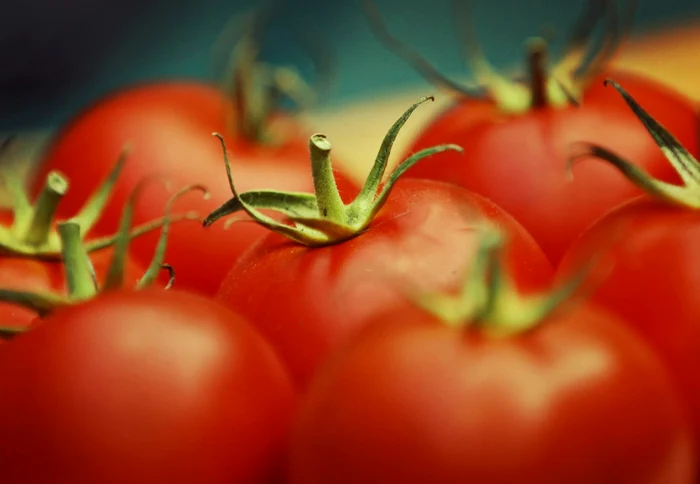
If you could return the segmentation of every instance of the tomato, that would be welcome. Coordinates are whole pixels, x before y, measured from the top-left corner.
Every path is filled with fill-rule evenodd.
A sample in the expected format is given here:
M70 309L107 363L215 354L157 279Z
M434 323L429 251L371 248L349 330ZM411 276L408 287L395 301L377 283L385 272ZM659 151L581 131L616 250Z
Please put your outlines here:
M681 209L644 197L623 205L602 218L577 239L567 253L559 266L560 277L566 277L582 258L588 258L593 254L613 263L603 280L597 279L590 289L594 301L625 319L657 349L669 365L692 410L696 435L700 438L700 378L696 370L700 365L700 303L695 296L700 275L700 212Z
M281 145L272 146L250 141L227 125L227 120L235 116L233 105L217 88L208 85L185 81L142 85L118 92L99 101L61 129L42 158L38 180L50 170L61 170L72 182L71 189L62 202L59 214L71 213L85 201L93 187L103 179L126 142L132 146L132 151L100 222L93 231L94 235L114 232L125 199L137 183L149 173L165 174L176 187L198 183L209 188L211 198L203 201L197 193L183 197L174 208L178 211L197 211L203 216L228 199L230 194L224 171L220 147L210 134L215 131L225 135L231 151L237 182L247 189L269 187L301 191L310 189L308 138L300 126L294 126ZM166 259L177 270L179 287L207 294L215 292L227 270L239 256L264 230L254 224L243 223L226 232L222 224L205 231L197 221L185 221L172 228ZM136 204L134 222L139 223L159 217L169 193L165 188L151 187ZM150 258L158 235L150 234L135 240L132 249L136 257L144 263ZM354 185L338 173L337 180L343 193L353 192Z
M589 143L581 144L582 150L576 154L576 159L590 155L612 165L635 185L646 191L646 195L623 204L599 219L572 244L558 267L558 278L567 277L581 260L596 257L605 265L604 278L593 274L587 284L593 300L601 306L622 317L652 345L668 364L690 408L696 437L700 442L700 379L695 370L700 364L700 307L694 295L700 276L700 208L697 195L700 188L700 164L665 127L660 124L621 86L611 82L645 126L683 182L679 184L666 184L638 169L633 159L628 160L607 147Z
M19 336L0 353L0 411L11 416L0 423L0 471L3 483L48 482L137 482L274 483L284 467L287 430L297 401L289 377L272 350L243 319L208 299L181 291L146 290L142 291L112 291L82 304L56 310L31 332Z
M227 274L217 295L217 300L248 318L277 350L302 389L308 384L317 367L332 350L373 315L402 302L414 291L456 289L467 266L476 241L476 229L485 216L507 232L512 241L508 249L509 260L514 268L516 281L526 290L548 284L553 271L550 264L530 235L505 212L489 200L454 185L425 180L401 180L395 186L386 203L369 227L356 237L326 247L306 247L272 232L246 252ZM424 163L439 164L438 159Z
M462 145L465 149L464 157L449 155L433 166L417 165L406 175L453 182L489 198L509 212L530 232L553 262L557 263L573 240L595 220L620 203L640 195L641 191L618 174L599 164L588 164L577 170L572 181L567 177L565 165L571 143L584 139L606 146L631 159L655 177L671 182L678 180L639 122L612 90L603 88L602 79L586 91L581 106L562 109L537 109L517 117L502 116L492 102L467 100L459 102L427 127L408 148L409 152L439 143L450 142ZM690 101L650 80L628 74L614 73L612 77L622 84L663 124L673 131L692 153L699 153L700 146L697 110Z
M469 328L450 327L424 312L407 306L383 315L340 349L319 372L303 400L292 436L291 484L336 483L424 483L561 484L639 484L694 483L695 471L693 441L686 427L686 416L664 366L644 343L615 318L587 304L546 319L543 325L521 335L495 339Z
M426 77L455 93L457 100L425 127L407 147L407 154L441 143L456 143L464 148L464 156L447 153L437 164L417 164L405 175L455 183L490 199L514 216L533 236L553 263L557 263L573 240L592 223L610 209L643 193L618 174L594 163L578 169L572 181L566 174L566 163L571 143L584 139L607 147L630 159L657 178L671 182L679 181L639 122L613 90L604 88L603 79L611 77L623 85L694 154L700 153L698 108L691 100L665 86L639 75L611 70L606 64L620 43L620 20L632 12L620 12L619 2L586 2L587 11L572 34L572 50L550 68L545 64L548 58L547 45L542 39L535 39L527 44L529 77L524 84L500 74L491 67L471 33L473 26L461 24L465 31L461 37L473 75L480 89L472 89L449 80L388 32L375 8L369 8L371 24L380 39ZM471 17L465 5L459 5L460 21L468 22ZM596 23L603 23L602 38L591 36Z

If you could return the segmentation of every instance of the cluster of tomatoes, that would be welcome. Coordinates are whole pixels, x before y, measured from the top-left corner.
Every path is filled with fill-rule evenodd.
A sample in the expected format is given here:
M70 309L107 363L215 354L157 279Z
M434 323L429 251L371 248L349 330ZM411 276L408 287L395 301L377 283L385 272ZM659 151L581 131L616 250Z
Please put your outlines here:
M311 135L289 115L252 102L251 83L231 96L212 86L190 82L150 84L120 91L91 106L56 134L26 192L5 174L14 209L2 214L0 280L0 468L0 482L394 483L691 484L700 480L700 305L692 294L700 278L700 167L695 157L700 150L698 106L662 85L626 72L594 72L568 83L534 71L531 86L495 79L488 97L463 96L417 135L395 170L385 177L393 142L413 112L433 98L416 101L387 132L367 178L361 183L331 165L331 141L321 134ZM290 87L289 72L267 78L271 91ZM532 44L532 59L541 58L541 46Z

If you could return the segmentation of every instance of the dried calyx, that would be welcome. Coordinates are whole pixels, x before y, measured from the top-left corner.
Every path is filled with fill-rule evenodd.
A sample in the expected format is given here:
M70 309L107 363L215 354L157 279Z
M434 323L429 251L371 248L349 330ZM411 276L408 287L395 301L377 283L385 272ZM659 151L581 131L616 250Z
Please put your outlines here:
M341 199L334 177L330 158L331 144L323 134L312 135L309 142L314 193L286 192L267 190L258 190L239 193L234 185L225 143L221 135L214 133L221 141L228 178L234 197L206 217L203 226L208 226L225 216L239 212L246 212L255 222L306 246L315 247L331 245L354 237L366 230L375 216L384 205L395 184L403 173L420 160L437 153L449 150L463 152L461 147L449 144L436 146L415 153L398 165L382 185L382 181L394 141L398 133L415 109L424 102L434 98L426 96L414 104L397 120L384 138L373 166L360 192L352 202L345 204ZM261 212L264 208L282 214L287 219L281 222Z
M436 293L417 296L416 303L448 325L452 327L477 329L491 336L510 336L524 333L537 327L566 301L570 301L590 269L588 265L570 280L550 291L536 294L521 294L504 265L504 251L507 241L503 233L491 224L484 222L481 229L481 237L467 276L457 294Z
M676 205L693 209L700 209L700 163L680 143L674 136L637 103L633 97L621 86L613 80L607 79L604 85L614 87L620 94L634 113L643 124L662 152L674 168L682 181L683 185L676 185L659 180L653 177L642 168L623 158L607 148L595 144L582 142L573 146L568 168L572 169L573 164L587 158L594 158L608 163L619 170L626 178L642 190L660 200Z
M58 205L69 189L69 183L58 171L52 171L47 175L44 185L33 204L22 187L22 182L14 171L8 170L1 178L11 198L13 221L10 226L0 225L0 253L4 256L27 257L48 260L60 260L62 256L62 245L59 231L55 223L55 216ZM71 218L72 223L77 224L86 251L91 252L112 245L118 236L94 237L84 241L87 234L98 221L110 196L128 155L128 151L125 147L108 177L86 202L77 214ZM137 237L160 227L165 222L163 217L133 228L130 233L131 238ZM199 214L192 212L172 216L171 222L199 219ZM9 148L11 140L7 140L0 149L0 153Z
M246 139L259 143L276 143L281 141L272 129L273 117L284 99L291 102L295 110L305 109L316 102L318 92L328 87L329 81L332 77L332 56L323 49L326 44L315 39L311 42L305 42L316 71L316 85L313 87L304 80L296 69L290 66L276 66L258 60L265 30L275 11L275 5L265 8L256 8L233 19L218 42L219 46L228 45L230 34L235 33L241 35L227 57L224 70L223 87L233 101L235 109L228 121L229 126Z
M459 23L456 28L467 65L473 71L477 86L471 87L452 80L440 72L424 57L393 36L386 27L377 8L371 0L363 0L366 14L373 32L388 48L411 65L417 72L429 81L461 96L472 98L489 98L506 114L519 114L544 106L559 108L580 104L585 88L598 77L616 51L629 26L620 25L616 2L612 0L589 0L586 12L581 17L569 41L563 57L549 67L547 41L540 37L532 38L526 43L528 74L526 82L499 73L487 60L478 42L466 0L453 0L453 19ZM593 40L594 29L601 19L605 19L603 36L597 44ZM635 3L631 2L627 15L630 20L633 15Z
M66 277L67 294L60 294L49 292L29 292L14 290L10 288L0 288L0 301L12 303L30 309L42 317L59 307L75 304L91 299L103 292L124 288L124 270L131 236L130 229L135 201L149 180L144 180L132 193L123 212L118 233L115 237L112 258L104 281L100 287L82 237L80 223L74 219L58 222L58 234ZM207 189L198 185L192 185L181 190L171 197L166 206L160 236L148 268L136 284L135 289L149 287L155 283L161 270L167 270L171 277L165 288L170 288L174 282L175 274L174 269L163 262L171 218L171 211L173 203L184 194L194 190L202 191L208 197ZM0 328L0 337L8 338L27 330L24 328Z

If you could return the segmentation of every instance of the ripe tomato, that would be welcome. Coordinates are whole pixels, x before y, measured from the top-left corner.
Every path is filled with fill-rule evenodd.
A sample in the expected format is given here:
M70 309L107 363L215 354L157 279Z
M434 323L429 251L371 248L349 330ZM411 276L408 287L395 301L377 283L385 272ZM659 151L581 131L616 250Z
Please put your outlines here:
M700 368L700 303L695 296L700 275L700 212L676 208L645 197L627 203L603 217L576 240L563 259L558 270L560 277L566 277L581 259L596 253L614 263L606 277L591 287L592 300L628 321L663 357L672 369L678 383L691 407L695 434L700 438L700 377L695 369Z
M456 289L467 266L476 241L475 230L484 216L505 230L512 242L508 250L509 261L514 267L516 281L526 289L544 286L551 280L552 266L528 233L498 206L486 199L453 185L425 180L401 180L395 186L386 203L367 230L354 238L330 246L308 248L273 232L251 248L227 274L217 295L217 300L248 318L277 350L302 389L308 384L317 367L334 348L373 315L401 302L408 296L407 289L425 291Z
M249 141L233 130L225 121L236 115L232 104L216 87L192 82L174 82L145 85L124 90L103 99L62 128L44 156L38 172L40 181L49 170L59 170L72 181L71 189L61 204L60 214L70 214L86 200L94 186L104 178L125 144L131 144L133 151L125 166L100 223L93 229L95 234L111 233L115 230L122 207L131 190L145 176L152 173L165 174L177 187L196 183L208 187L211 197L205 201L197 193L183 197L174 208L178 211L197 211L204 216L229 198L230 194L224 171L220 147L210 134L215 131L223 133L229 144L237 182L245 189L268 187L301 191L310 189L308 139L299 126L280 146L270 146ZM222 224L205 231L197 221L186 221L172 227L166 259L177 270L179 287L210 295L216 291L226 271L238 257L265 230L253 224L240 224L233 230L227 232ZM139 223L159 217L169 193L165 188L153 187L143 194L135 209L134 222ZM148 234L134 241L132 250L137 258L145 264L152 254L158 234ZM342 193L352 193L355 187L342 175L336 174Z
M1 419L0 470L3 483L48 482L142 482L273 483L285 465L285 446L288 425L296 403L292 383L272 350L243 319L208 299L176 290L113 291L83 304L56 310L31 332L19 336L0 353L0 411L13 417Z
M383 315L343 346L320 370L304 398L293 433L290 482L294 484L395 483L592 484L690 484L696 481L693 442L680 401L663 365L642 341L613 317L588 305L578 305L572 310L548 317L541 326L516 336L493 338L470 328L450 327L414 307L403 307Z
M558 266L559 277L566 277L582 258L590 258L593 253L612 263L605 278L588 281L595 302L622 317L658 351L669 365L690 407L696 437L700 443L700 378L695 370L700 364L700 306L693 294L700 279L700 203L698 197L700 186L700 163L619 84L611 82L645 126L683 182L679 184L668 184L652 177L615 152L595 144L581 144L582 150L574 157L592 156L609 163L631 181L649 194L623 204L597 221L573 243Z
M641 194L640 190L626 182L621 176L595 163L578 169L573 182L565 173L570 144L583 139L606 146L631 159L655 177L671 182L679 181L636 118L613 90L603 88L604 77L611 77L627 88L657 119L674 133L692 154L700 153L698 109L693 102L670 89L642 76L609 70L606 65L618 46L621 32L620 18L632 12L621 12L617 2L587 2L587 9L571 39L572 49L549 70L546 43L540 38L528 43L529 78L527 84L507 78L494 70L483 56L467 25L460 24L467 59L481 88L470 89L446 78L387 31L376 9L366 0L372 27L380 39L426 77L457 94L457 101L424 129L407 148L408 153L441 143L454 143L464 147L464 157L449 153L433 165L419 164L410 169L406 176L433 179L455 183L490 199L514 216L533 236L553 263L557 263L573 240L592 223L610 209ZM603 39L591 41L596 23L603 23ZM470 13L458 9L454 16L469 23Z
M439 143L452 142L465 147L464 158L450 154L433 165L416 165L406 175L453 182L489 198L513 215L537 240L553 263L557 263L573 240L592 223L606 212L623 202L640 195L641 191L609 168L593 163L579 167L572 181L566 174L566 161L571 143L584 139L606 146L633 160L656 178L675 183L678 178L635 117L615 92L604 87L601 80L586 90L581 106L562 109L536 109L517 117L501 115L494 104L486 101L468 100L461 101L428 126L409 148L410 152ZM691 152L697 154L700 148L697 110L690 101L662 86L638 76L615 73L614 78L624 86L663 124L676 134Z

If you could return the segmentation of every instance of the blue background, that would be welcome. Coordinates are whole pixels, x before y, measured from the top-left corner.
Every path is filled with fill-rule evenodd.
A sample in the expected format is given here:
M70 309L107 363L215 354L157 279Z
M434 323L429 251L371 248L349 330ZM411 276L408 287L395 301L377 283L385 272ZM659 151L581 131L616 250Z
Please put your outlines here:
M121 86L149 80L182 77L213 80L215 72L212 63L211 47L231 17L257 3L232 0L138 1L134 0L4 0L0 23L0 131L7 130L53 127L96 98ZM292 38L296 29L320 35L336 51L338 79L325 101L331 105L381 93L397 86L403 87L424 82L413 70L378 43L367 26L357 0L289 0L271 27L267 55L269 60L295 64L304 72L310 69L308 59ZM583 0L472 0L472 9L479 36L490 59L497 65L510 65L520 59L522 40L553 25L563 36L583 5ZM447 0L375 0L392 32L430 58L447 74L468 74L460 59ZM700 0L638 0L635 28L637 32L700 17Z

